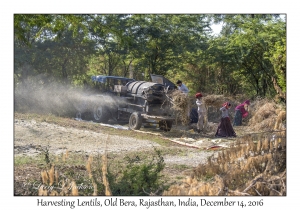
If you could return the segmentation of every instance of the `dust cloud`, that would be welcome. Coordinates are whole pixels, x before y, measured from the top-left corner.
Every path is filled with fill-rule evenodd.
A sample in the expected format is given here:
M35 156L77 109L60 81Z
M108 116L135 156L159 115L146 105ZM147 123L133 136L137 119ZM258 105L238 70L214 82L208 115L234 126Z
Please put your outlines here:
M14 110L17 112L30 112L42 114L52 114L60 116L64 116L75 117L79 113L84 113L88 111L92 111L96 105L106 106L111 108L116 107L124 102L121 98L115 97L105 94L101 93L99 89L97 90L91 87L86 88L75 87L71 85L67 85L57 82L53 80L51 82L39 79L38 77L32 79L24 81L20 83L15 84L14 91Z

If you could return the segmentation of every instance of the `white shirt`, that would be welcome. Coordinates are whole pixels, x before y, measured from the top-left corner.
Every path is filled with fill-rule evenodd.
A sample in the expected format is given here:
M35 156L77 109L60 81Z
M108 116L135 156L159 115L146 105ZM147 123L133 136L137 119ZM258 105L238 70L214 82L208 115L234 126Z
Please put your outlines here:
M196 101L196 103L198 107L198 113L201 112L206 112L206 109L204 104L202 100L197 98Z
M189 90L182 82L181 86L178 86L178 90L179 90L184 93L187 94L188 94Z
M224 107L222 107L221 106L220 111L222 111L222 118L230 117L229 116L228 111L229 110Z

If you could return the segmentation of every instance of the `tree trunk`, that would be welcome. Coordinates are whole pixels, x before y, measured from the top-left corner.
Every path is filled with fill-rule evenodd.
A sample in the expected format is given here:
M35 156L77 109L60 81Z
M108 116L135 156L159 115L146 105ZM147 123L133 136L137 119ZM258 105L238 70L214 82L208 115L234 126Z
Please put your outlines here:
M286 93L284 93L277 83L277 81L273 76L272 78L273 84L276 91L280 98L284 99L285 101L286 99Z
M68 82L67 81L68 76L66 66L68 59L65 59L62 66L62 78L64 82Z

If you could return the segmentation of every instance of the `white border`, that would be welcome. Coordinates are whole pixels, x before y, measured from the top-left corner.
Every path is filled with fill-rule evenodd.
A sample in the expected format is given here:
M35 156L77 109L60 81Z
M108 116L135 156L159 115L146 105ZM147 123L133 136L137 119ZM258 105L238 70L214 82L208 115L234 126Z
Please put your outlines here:
M19 208L41 209L36 205L38 197L14 197L13 194L13 97L13 14L18 13L123 13L169 13L173 14L182 13L195 13L199 14L204 13L219 14L248 13L287 13L287 69L287 99L288 103L287 113L288 125L287 144L288 148L287 157L288 162L287 197L263 197L265 204L263 208L268 209L292 207L297 207L297 190L299 187L299 183L296 179L299 173L298 155L299 141L296 134L296 129L297 123L295 119L299 112L297 108L298 94L297 94L299 82L299 52L299 16L296 1L277 1L279 0L265 1L258 0L246 1L237 0L231 1L218 0L210 1L198 1L194 0L178 1L164 1L160 0L142 1L138 0L100 1L61 1L56 0L48 1L44 1L30 0L26 1L16 0L18 1L4 2L1 3L0 23L1 29L1 72L2 74L0 86L1 94L1 109L4 116L1 121L1 129L2 133L1 138L2 143L0 149L2 168L1 172L2 176L0 188L1 196L1 205L6 209ZM230 197L230 199L247 201L260 198L256 197ZM207 197L207 199L222 199L222 197ZM43 198L49 200L58 200L62 198L52 198ZM165 197L176 201L179 197ZM80 197L81 200L89 198L87 197ZM201 199L206 197L192 197ZM154 207L150 207L150 209L159 209ZM242 209L239 207L234 207L234 209ZM109 209L117 209L114 206ZM139 199L134 197L131 199Z

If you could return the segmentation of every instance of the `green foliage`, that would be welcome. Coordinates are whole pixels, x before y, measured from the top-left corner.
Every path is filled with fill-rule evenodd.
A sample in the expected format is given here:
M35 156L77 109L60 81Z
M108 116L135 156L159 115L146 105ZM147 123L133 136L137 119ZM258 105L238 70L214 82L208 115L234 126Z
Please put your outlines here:
M109 174L109 181L111 190L113 195L118 196L126 195L129 196L144 196L159 191L163 191L164 187L163 183L161 183L161 177L160 172L164 169L165 165L164 160L162 156L160 151L155 149L155 155L152 156L151 159L142 159L138 156L133 158L129 157L126 158L127 162L127 166L121 173L120 177L114 177L110 171Z
M284 93L286 92L286 39L282 39L282 40L276 42L274 46L274 48L271 52L271 61L274 67L275 73L278 80L278 83Z
M51 161L50 162L49 149L49 144L48 146L44 148L40 148L41 152L44 157L44 160L46 164L46 165L50 166L49 165Z
M187 14L170 15L162 14L145 14L67 15L56 14L42 15L16 14L14 21L15 42L14 77L16 83L24 83L28 77L33 77L38 75L51 76L62 82L82 87L90 82L91 75L99 74L129 77L131 75L137 80L150 80L150 74L166 75L171 81L182 80L188 87L192 94L199 91L211 94L245 94L251 96L262 96L273 97L280 92L286 93L286 21L280 18L279 14L235 14L231 15ZM213 22L223 24L221 34L212 36L210 27Z

